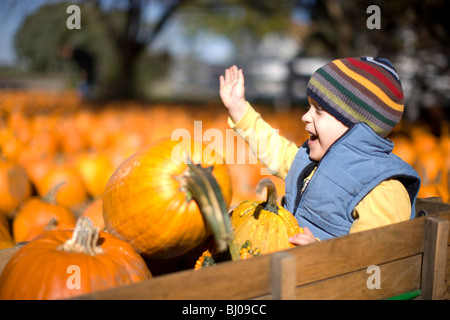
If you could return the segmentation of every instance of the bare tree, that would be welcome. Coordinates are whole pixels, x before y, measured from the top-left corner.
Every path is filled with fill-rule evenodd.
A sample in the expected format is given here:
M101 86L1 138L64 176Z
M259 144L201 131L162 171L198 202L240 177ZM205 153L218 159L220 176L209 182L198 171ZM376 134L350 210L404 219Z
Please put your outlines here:
M137 59L147 46L151 45L154 40L172 16L187 0L163 1L167 4L164 12L150 31L143 32L142 12L144 8L150 2L145 0L127 0L126 7L124 11L125 21L124 26L117 27L117 23L113 22L114 16L101 9L101 0L95 0L94 3L101 19L108 31L107 34L111 39L115 47L118 54L119 72L113 85L116 98L129 98L134 96L134 91L135 67Z

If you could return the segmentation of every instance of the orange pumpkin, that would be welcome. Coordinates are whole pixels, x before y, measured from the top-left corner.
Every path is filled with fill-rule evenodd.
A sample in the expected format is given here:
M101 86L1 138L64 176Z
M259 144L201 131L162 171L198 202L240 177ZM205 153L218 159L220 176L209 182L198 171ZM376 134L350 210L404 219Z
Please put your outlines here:
M54 187L62 182L66 182L58 191L56 195L56 203L71 208L79 206L88 200L88 195L85 187L81 179L77 174L75 169L66 163L61 163L56 165L37 182L37 188L39 195L44 196Z
M264 178L258 184L256 190L259 194L263 188L267 188L267 197L266 201L245 201L232 211L231 216L231 221L233 228L233 234L229 249L233 260L241 259L242 255L252 250L251 254L256 251L264 254L289 248L295 246L288 241L288 238L304 231L299 226L297 220L292 214L277 203L277 196L276 187L270 178Z
M450 198L448 187L448 173L443 152L438 149L433 149L425 153L421 153L418 158L416 169L421 178L421 186L417 197L425 198L430 197L441 197L444 202L448 202Z
M109 180L103 196L103 205L105 226L108 231L133 245L141 254L154 259L164 259L178 256L197 246L214 232L221 251L226 249L230 229L227 211L231 200L231 182L227 167L220 155L213 152L201 143L185 139L181 143L168 139L163 139L135 153L120 165Z
M45 157L40 159L35 159L34 161L30 161L22 165L26 172L30 180L35 186L39 185L41 180L46 174L52 170L56 164L55 158L49 157Z
M13 215L15 210L19 207L24 200L31 196L32 190L32 185L24 169L20 166L11 162L1 159L0 160L0 214L5 214L11 216Z
M57 126L55 130L58 136L59 143L63 153L66 154L75 154L85 149L86 143L78 130L76 125L75 120L71 115L65 115L58 118Z
M233 229L233 233L232 238L229 244L229 251L224 253L218 252L213 242L206 242L203 253L196 261L194 268L196 270L216 264L216 262L221 262L231 260L241 260L264 254L286 249L295 246L288 241L289 237L299 233L303 233L303 229L299 227L298 222L292 214L277 203L277 193L275 184L271 178L264 178L258 182L256 190L260 194L263 188L267 187L266 201L244 201L231 212L231 221Z
M8 262L0 277L0 299L13 300L17 299L32 300L61 299L80 295L99 290L104 290L137 282L150 278L151 274L144 261L129 244L92 226L92 222L87 218L79 218L75 230L54 230L48 231L24 245L14 255Z
M411 135L414 146L416 150L417 154L425 153L434 149L438 146L438 140L436 136L434 136L426 126L415 125L411 129Z
M103 216L103 199L100 197L95 199L89 203L87 205L82 212L81 216L90 218L95 226L103 230L105 227Z
M75 167L87 191L91 196L96 197L102 195L106 185L110 177L114 171L114 168L112 162L109 157L104 154L97 152L83 152L76 157L75 163Z
M412 166L414 166L416 161L416 151L411 139L407 138L408 137L398 135L390 138L394 142L393 153Z
M14 218L12 223L14 239L17 242L29 241L38 235L48 230L54 229L58 229L62 230L67 229L74 229L77 220L70 210L61 205L56 204L55 196L62 184L56 186L44 197L35 196L28 199L20 209Z

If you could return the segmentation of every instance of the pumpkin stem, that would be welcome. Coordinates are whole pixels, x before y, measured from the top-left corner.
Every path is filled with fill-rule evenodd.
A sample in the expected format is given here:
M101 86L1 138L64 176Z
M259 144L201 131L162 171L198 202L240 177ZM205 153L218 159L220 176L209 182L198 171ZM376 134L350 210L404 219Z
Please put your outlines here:
M60 189L66 182L67 181L61 181L51 188L43 198L43 201L50 204L56 204L56 199L57 193Z
M266 187L267 189L267 196L266 201L264 204L264 210L274 213L278 214L277 197L276 187L275 186L272 180L268 178L263 178L265 179L260 180L257 185L256 188L256 193L260 194L261 193L263 188Z
M77 221L72 237L63 244L57 248L66 252L83 253L91 255L95 255L104 252L97 244L99 236L99 228L95 227L92 222L88 217L80 217Z
M51 230L55 229L58 223L57 219L53 217L52 217L49 222L48 222L44 228L45 231Z
M226 203L219 185L212 174L213 167L203 168L188 161L188 168L179 179L181 183L181 188L187 195L187 201L195 200L208 226L213 233L218 252L223 252L227 250L231 234L231 223L228 215Z

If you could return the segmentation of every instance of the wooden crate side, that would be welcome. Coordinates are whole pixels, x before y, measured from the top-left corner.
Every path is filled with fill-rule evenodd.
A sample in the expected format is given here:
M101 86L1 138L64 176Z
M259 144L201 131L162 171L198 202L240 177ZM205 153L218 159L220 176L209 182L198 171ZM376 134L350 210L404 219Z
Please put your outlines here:
M303 300L365 300L384 299L408 292L420 289L421 281L421 273L422 255L418 254L413 256L378 265L379 269L374 268L359 270L296 287L296 299ZM271 298L269 294L258 298L263 300ZM376 282L379 278L379 283Z
M377 265L419 254L423 252L423 243L425 219L421 218L321 242L313 245L292 248L284 251L284 253L294 256L296 266L295 285L298 286L361 270L365 270L371 265ZM266 255L243 261L226 262L198 271L189 270L172 274L161 276L148 281L123 288L109 290L108 292L98 292L82 298L108 299L249 299L271 294L271 281L270 272L272 255Z
M366 269L369 265L377 265L422 253L423 251L423 240L425 219L420 218L383 227L320 242L309 246L297 247L286 251L297 257L297 285L302 285L339 275L349 273L358 270Z

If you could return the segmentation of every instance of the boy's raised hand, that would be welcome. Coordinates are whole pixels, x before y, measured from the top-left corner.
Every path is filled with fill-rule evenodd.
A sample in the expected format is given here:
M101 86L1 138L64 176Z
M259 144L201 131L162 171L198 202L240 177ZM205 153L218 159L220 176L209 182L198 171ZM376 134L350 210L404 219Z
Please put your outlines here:
M242 70L237 68L235 65L230 68L225 70L225 76L220 76L220 96L226 108L227 108L231 118L235 123L239 121L246 109L245 91L244 82L244 76Z

